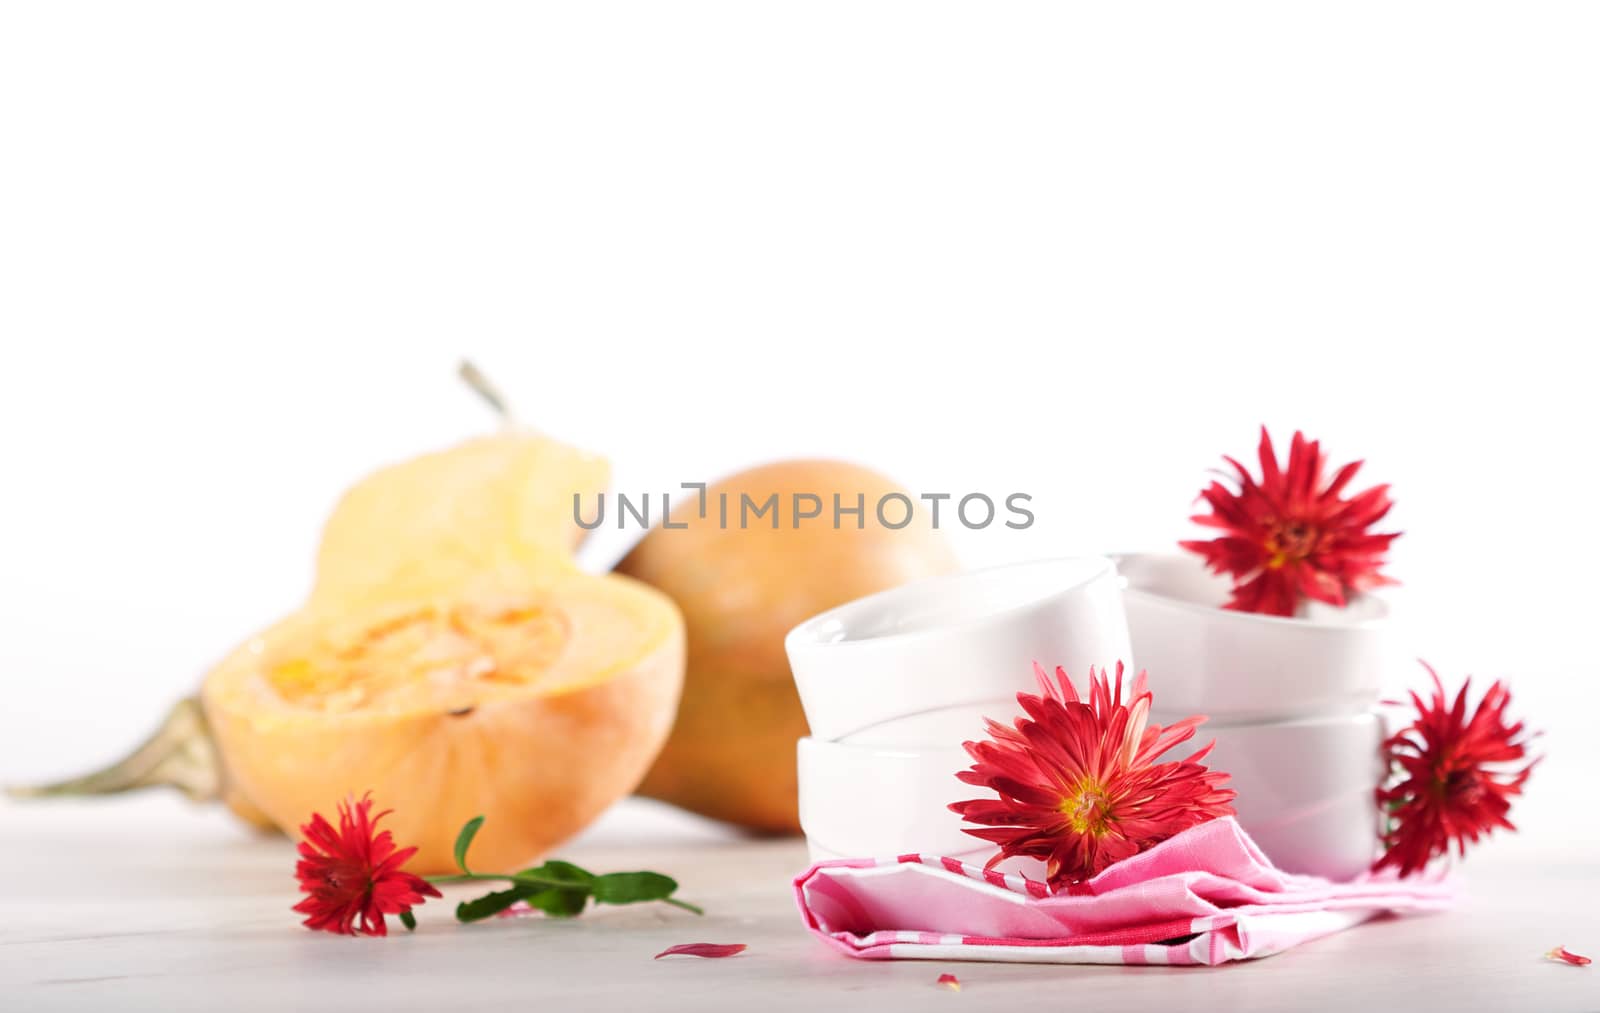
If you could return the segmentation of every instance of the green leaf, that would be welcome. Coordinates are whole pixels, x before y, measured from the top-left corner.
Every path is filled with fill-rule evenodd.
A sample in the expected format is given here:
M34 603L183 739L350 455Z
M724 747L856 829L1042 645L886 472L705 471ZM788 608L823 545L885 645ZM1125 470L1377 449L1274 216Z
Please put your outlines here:
M581 914L587 904L589 893L587 888L550 888L531 895L526 898L529 905L542 911L549 916L561 918L573 917Z
M549 860L538 866L527 869L518 874L541 878L586 885L591 883L597 878L594 874L571 863L559 860Z
M678 884L674 879L655 872L624 872L602 875L594 878L592 884L593 893L597 902L611 904L626 904L667 899L676 891Z
M480 814L467 822L461 829L454 844L454 857L457 865L464 874L470 872L466 864L466 856L472 842L485 820L485 816Z
M492 892L478 898L458 904L456 915L459 922L468 923L491 917L509 908L518 901L529 898L533 894L538 892L538 888L523 884L518 884L509 889Z
M551 887L546 884L526 884L538 891L527 896L528 904L554 917L572 917L581 913L587 904L596 877L586 870L571 863L558 860L549 860L539 866L524 870L516 875L534 877L538 879L572 883L572 888Z
M415 931L417 922L410 908L400 911L398 916L401 923L408 931Z
M460 922L474 922L499 914L521 901L551 917L568 918L581 914L592 895L596 901L615 905L662 900L674 903L699 913L699 908L671 899L679 884L669 877L654 872L624 872L598 876L570 862L551 860L504 877L512 881L509 888L493 892L458 905L456 915ZM502 877L473 874L466 869L465 854L474 834L483 821L481 816L464 826L456 845L456 857L465 878L481 879Z
M513 885L508 889L491 893L458 906L457 919L464 922L481 920L504 911L518 901L523 901L553 917L572 917L581 913L586 906L591 892L592 874L570 863L551 861L539 866L524 870L513 877ZM549 885L551 880L573 884L569 887ZM532 877L541 881L520 881L515 877Z

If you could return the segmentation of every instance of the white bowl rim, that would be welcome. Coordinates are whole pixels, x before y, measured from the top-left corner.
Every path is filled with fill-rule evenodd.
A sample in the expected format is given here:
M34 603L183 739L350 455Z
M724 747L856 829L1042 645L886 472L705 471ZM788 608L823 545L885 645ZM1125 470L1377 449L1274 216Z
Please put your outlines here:
M1117 565L1123 596L1178 611L1208 616L1220 621L1264 624L1312 630L1351 631L1369 630L1385 626L1391 620L1389 603L1380 596L1365 592L1360 593L1361 598L1374 604L1379 614L1364 619L1336 622L1300 617L1289 617L1231 610L1202 604L1166 595L1139 586ZM1113 552L1106 555L1115 564L1137 560L1187 558L1179 552Z
M1247 716L1235 718L1226 716L1216 717L1205 715L1206 720L1196 727L1195 734L1183 745L1207 739L1207 730L1234 732L1264 731L1273 733L1292 730L1351 728L1364 728L1375 725L1381 729L1385 727L1385 717L1376 707L1363 710L1336 714L1303 714L1289 717L1264 719ZM1159 712L1152 708L1152 715L1165 719L1170 712ZM1153 722L1163 724L1170 723L1163 720Z
M939 744L923 746L885 745L822 739L809 735L797 738L797 749L814 750L824 754L834 752L840 755L854 753L860 756L875 756L890 760L919 761L938 754L959 754L964 757L971 759L963 744Z
M1041 602L1085 586L1108 575L1117 576L1116 560L1107 555L1077 555L1045 558L966 570L919 579L855 599L803 620L785 635L785 650L833 650L947 635L951 631L986 625L1038 606ZM1094 570L1072 584L1008 607L978 613L961 620L930 627L887 633L864 638L827 641L815 637L817 628L844 615L879 604L915 589L924 589L946 583L955 583L1007 571L1049 567L1065 563L1095 564Z
M1381 706L1352 712L1333 714L1305 714L1287 717L1262 719L1248 716L1235 718L1200 715L1206 719L1196 727L1194 736L1174 749L1202 745L1210 738L1207 731L1244 732L1257 731L1275 733L1298 729L1317 729L1364 728L1374 725L1386 729L1388 720ZM889 745L821 739L808 735L797 738L797 749L825 753L872 755L895 761L915 761L939 755L958 755L971 759L963 743L985 741L988 737L986 729L980 726L972 737L956 744L942 743L923 745ZM1156 724L1169 724L1169 713L1153 710L1151 714L1162 718Z

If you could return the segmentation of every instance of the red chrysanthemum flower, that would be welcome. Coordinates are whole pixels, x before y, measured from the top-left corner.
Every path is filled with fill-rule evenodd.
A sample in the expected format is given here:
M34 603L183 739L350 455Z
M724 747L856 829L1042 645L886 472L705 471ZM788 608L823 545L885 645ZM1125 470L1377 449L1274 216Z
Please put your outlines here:
M1526 761L1528 738L1522 722L1508 723L1504 713L1511 699L1504 684L1496 680L1468 718L1467 709L1468 679L1451 703L1435 670L1423 663L1434 683L1433 695L1426 702L1414 692L1410 694L1418 715L1413 723L1384 742L1392 781L1377 790L1378 802L1388 813L1389 825L1384 837L1385 852L1373 868L1397 867L1402 877L1422 869L1434 858L1448 854L1453 842L1458 854L1497 827L1516 830L1507 817L1512 796L1519 795L1537 760Z
M1236 472L1237 492L1217 480L1201 493L1212 513L1192 517L1195 522L1225 532L1214 539L1182 541L1181 546L1202 555L1213 572L1232 576L1234 585L1228 609L1292 617L1304 598L1342 607L1351 593L1394 582L1379 572L1390 544L1400 533L1372 533L1368 530L1392 508L1387 485L1379 485L1351 497L1341 495L1364 462L1351 462L1325 481L1326 460L1317 441L1307 441L1298 430L1294 435L1286 468L1280 468L1268 431L1263 426L1258 450L1262 475L1258 483L1236 459L1224 457Z
M340 803L338 831L320 814L313 814L311 821L303 826L296 874L305 897L293 909L308 916L303 923L312 929L342 934L387 935L384 915L403 915L427 897L441 897L439 891L420 876L404 871L403 866L417 850L413 847L396 849L390 831L377 832L376 825L389 811L371 815L372 802L369 794L353 804L349 801Z
M1142 671L1132 683L1129 702L1122 702L1123 664L1118 662L1114 689L1104 674L1091 669L1088 700L1080 700L1066 672L1058 667L1053 681L1035 664L1041 695L1017 694L1026 715L1010 726L987 720L988 741L964 743L975 764L957 775L963 782L993 790L999 798L956 802L948 808L984 828L965 831L1000 847L988 867L1014 855L1044 860L1050 885L1057 888L1081 881L1184 830L1214 818L1232 814L1233 790L1222 787L1229 775L1208 769L1199 762L1212 748L1210 743L1183 761L1155 762L1161 754L1192 737L1203 716L1190 717L1165 728L1147 723L1152 699Z

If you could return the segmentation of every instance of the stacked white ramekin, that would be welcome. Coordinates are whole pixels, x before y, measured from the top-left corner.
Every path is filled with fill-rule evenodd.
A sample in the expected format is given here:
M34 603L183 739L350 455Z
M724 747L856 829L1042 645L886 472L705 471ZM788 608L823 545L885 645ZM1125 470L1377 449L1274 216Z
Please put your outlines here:
M1210 717L1194 739L1162 758L1178 759L1215 737L1208 765L1231 773L1239 821L1273 861L1286 870L1346 879L1368 867L1376 840L1375 788L1381 775L1382 721L1374 712L1386 650L1386 610L1377 599L1361 598L1346 608L1288 620L1219 609L1228 587L1188 556L1153 555L1056 559L931 578L852 602L803 622L788 634L786 648L812 734L798 745L799 815L814 860L932 854L981 863L993 854L992 846L968 834L948 803L987 794L955 779L971 762L961 743L985 736L984 717L1008 723L1020 713L1015 694L1038 691L1033 666L1064 666L1081 692L1091 667L1147 669L1157 724L1200 713ZM1031 863L1013 862L1006 869L1037 874Z
M1239 822L1271 860L1286 870L1344 880L1365 871L1374 859L1380 818L1374 792L1385 773L1382 752L1384 721L1377 709L1383 672L1392 661L1387 605L1375 596L1358 596L1341 609L1315 605L1305 615L1289 618L1223 610L1229 583L1206 572L1201 559L1186 553L1118 556L1130 637L1154 695L1152 720L1163 723L1196 713L1209 716L1196 739L1217 741L1207 765L1231 773Z
M1018 715L1017 692L1037 692L1033 664L1062 665L1083 685L1090 665L1102 668L1130 658L1129 640L1115 566L1108 558L1092 557L1032 562L923 580L846 604L802 623L789 633L785 645L812 734L798 745L800 820L814 860L924 853L985 862L994 849L967 833L948 803L984 794L953 776L971 763L960 743L984 737L984 717L1007 723Z

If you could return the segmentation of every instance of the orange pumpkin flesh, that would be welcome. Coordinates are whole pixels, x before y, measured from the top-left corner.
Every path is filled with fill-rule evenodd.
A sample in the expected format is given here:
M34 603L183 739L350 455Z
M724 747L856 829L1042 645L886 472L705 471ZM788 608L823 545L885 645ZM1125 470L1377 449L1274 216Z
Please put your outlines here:
M451 871L453 838L463 823L480 813L490 817L472 849L475 863L486 869L519 868L580 830L637 784L669 732L682 683L684 645L681 620L670 600L627 578L571 575L533 579L501 569L442 593L336 611L306 609L241 646L209 674L201 691L206 717L233 784L279 826L293 829L316 811L331 813L339 799L370 790L393 813L385 823L399 842L419 847L411 867L426 874Z
M672 735L641 787L642 793L711 817L767 832L798 831L795 744L808 730L782 643L789 629L809 617L850 600L916 579L954 570L957 561L944 539L921 515L902 530L878 525L872 513L880 497L905 490L868 469L836 461L799 460L773 464L736 474L711 487L704 520L694 499L677 506L670 519L686 529L653 529L616 568L669 594L682 609L687 627L688 667L683 698ZM742 494L759 505L775 492L784 511L775 530L767 517L741 529L737 520ZM789 511L795 493L818 494L826 505L823 515L794 526ZM831 511L834 492L849 506L862 494L867 512L860 530L851 516L835 529ZM730 526L719 525L721 495L728 495Z

